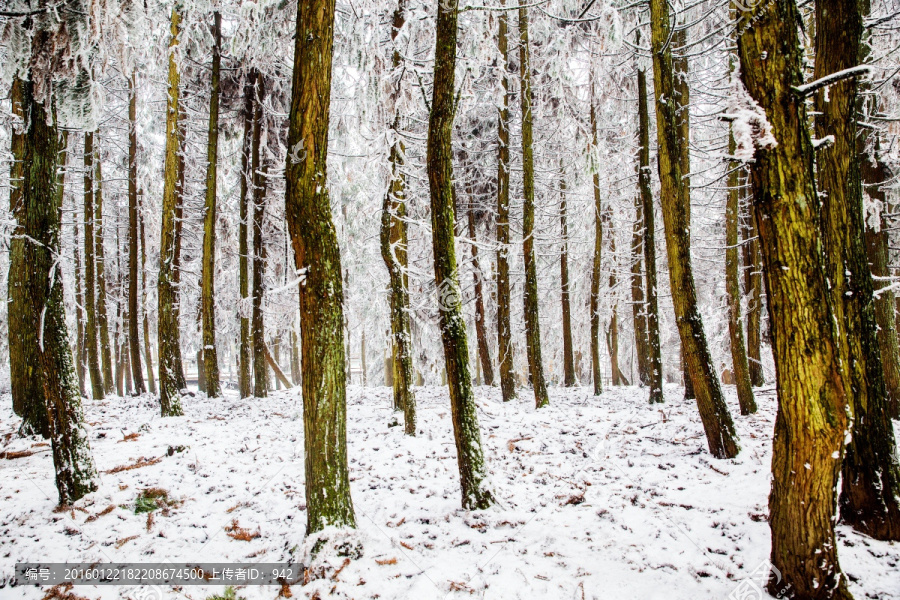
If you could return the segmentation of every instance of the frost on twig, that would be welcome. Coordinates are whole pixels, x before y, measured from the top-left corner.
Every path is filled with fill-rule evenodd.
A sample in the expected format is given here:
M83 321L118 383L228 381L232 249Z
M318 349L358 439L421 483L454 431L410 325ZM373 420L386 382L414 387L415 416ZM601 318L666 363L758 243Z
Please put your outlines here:
M802 97L806 97L824 87L831 85L845 79L865 75L871 71L871 67L864 65L858 66L838 71L814 81L800 86L792 86L791 90L796 94Z
M739 70L735 69L732 75L731 90L728 112L721 117L731 122L731 129L735 144L734 158L739 161L748 162L753 160L756 149L769 149L777 146L777 141L774 137L771 126L767 119L764 111L750 95L740 79Z

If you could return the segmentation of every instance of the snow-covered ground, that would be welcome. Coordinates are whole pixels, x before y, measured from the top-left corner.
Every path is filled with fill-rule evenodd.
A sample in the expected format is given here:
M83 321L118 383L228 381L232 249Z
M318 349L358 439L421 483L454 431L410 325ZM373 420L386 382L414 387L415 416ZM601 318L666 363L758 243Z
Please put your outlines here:
M400 427L390 427L389 388L349 388L348 437L353 499L365 554L337 572L290 589L294 597L401 598L419 599L444 598L722 598L754 584L768 556L767 496L775 399L772 390L758 393L759 414L741 418L732 389L727 390L743 448L736 460L716 460L709 456L694 402L683 401L680 387L666 387L666 405L648 406L644 389L614 388L595 398L586 389L551 389L551 407L536 411L529 391L521 391L519 401L503 404L496 388L476 389L484 448L498 505L489 511L462 511L446 388L417 388L419 436L407 438ZM0 445L4 451L37 451L31 456L0 460L0 576L11 577L15 561L274 562L287 559L289 549L302 546L305 523L302 423L299 391L273 393L269 399L241 401L230 391L224 400L185 399L185 417L162 419L152 398L115 398L85 404L93 452L101 476L99 489L66 512L54 512L57 500L49 450L39 439L18 439L8 396L0 398ZM900 545L874 541L840 526L840 558L856 598L900 599ZM165 488L173 505L165 512L134 514L135 498L146 488ZM70 591L88 599L136 596L134 588L79 587ZM188 586L162 590L166 599L205 599L223 588ZM42 598L45 589L0 587L1 598ZM245 587L236 591L246 599L277 597L279 587ZM146 463L137 468L112 472L116 467ZM235 537L236 525L250 535Z

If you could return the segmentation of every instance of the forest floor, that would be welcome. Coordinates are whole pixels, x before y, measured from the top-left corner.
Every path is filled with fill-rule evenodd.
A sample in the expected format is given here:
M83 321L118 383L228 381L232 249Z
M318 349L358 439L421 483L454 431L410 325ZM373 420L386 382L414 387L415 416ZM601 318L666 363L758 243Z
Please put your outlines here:
M642 599L725 598L756 588L765 569L770 546L766 515L775 402L773 390L758 390L759 414L739 417L733 388L727 390L743 448L736 460L715 460L709 455L694 401L683 401L681 388L667 385L665 405L647 405L645 389L616 387L595 398L586 389L551 389L551 406L536 412L530 392L521 389L519 401L503 404L497 388L476 388L482 437L497 506L482 512L462 511L446 388L417 388L419 436L405 437L401 427L391 427L390 389L350 387L348 393L348 450L353 498L364 556L345 565L341 557L320 556L318 578L289 588L295 598L518 598L583 599L616 597ZM306 521L300 390L274 392L267 400L240 401L231 390L224 399L185 398L185 417L162 419L152 398L116 398L84 403L93 452L100 475L100 489L64 512L55 512L57 498L49 449L40 439L18 439L9 396L0 397L0 577L10 578L16 561L81 562L279 562L301 549ZM839 555L855 598L900 599L900 545L873 541L841 525ZM224 591L220 586L144 589L81 585L70 591L83 598L204 599ZM167 507L147 513L134 512L139 493L155 487L166 491ZM283 590L275 586L237 587L237 597L273 599ZM3 586L0 598L41 598L48 590Z

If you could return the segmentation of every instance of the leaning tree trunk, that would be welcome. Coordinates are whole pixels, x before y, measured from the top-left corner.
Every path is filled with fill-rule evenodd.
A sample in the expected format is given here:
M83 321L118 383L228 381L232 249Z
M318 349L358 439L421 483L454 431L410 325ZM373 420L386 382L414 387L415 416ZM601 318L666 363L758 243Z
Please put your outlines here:
M753 394L747 357L745 348L741 315L741 293L738 272L739 264L738 243L739 209L739 175L741 166L735 159L729 162L728 187L725 216L726 226L726 242L725 263L726 289L728 304L728 322L730 346L734 374L741 414L748 415L756 412L757 408ZM734 134L729 132L729 154L733 156L736 149Z
M661 203L665 229L672 297L684 358L687 362L710 451L716 458L732 458L739 453L738 439L712 361L698 307L690 256L689 217L687 206L690 200L688 184L682 179L685 148L684 130L679 126L673 65L669 41L672 34L667 0L651 0L652 47L657 119L658 161L661 184Z
M217 176L219 101L220 56L221 36L221 15L217 10L213 16L213 31L214 43L213 47L207 154L206 195L206 212L204 216L204 230L202 256L201 312L202 316L202 350L206 392L208 397L217 397L221 395L220 380L215 334L215 237L217 202Z
M549 399L544 378L541 350L537 273L537 259L534 247L535 196L534 189L533 124L530 52L527 9L524 4L524 0L519 0L519 38L520 84L522 127L523 171L523 190L524 194L523 217L523 251L525 274L525 281L523 293L526 345L530 377L534 392L536 407L540 408L549 404Z
M486 324L486 313L484 304L483 283L483 276L478 257L477 238L477 228L474 210L471 201L467 211L467 217L469 236L471 240L472 264L474 284L476 333L478 352L481 367L484 377L484 383L489 386L493 385L494 378L489 349Z
M590 346L594 395L596 396L602 394L602 378L600 366L600 348L599 344L600 328L599 299L601 276L602 242L602 206L599 177L599 165L594 164L592 181L593 187L594 209L594 246L589 303L590 319ZM590 118L592 133L592 145L595 150L598 141L597 134L596 111L593 100L593 90L591 94Z
M26 121L22 170L23 180L21 200L24 206L24 232L29 241L24 248L25 263L28 267L23 283L34 309L27 324L41 341L37 346L36 378L42 382L60 506L66 506L97 489L95 469L88 440L66 326L62 274L59 262L61 217L59 202L62 196L57 193L57 158L60 148L57 126L49 123L44 105L37 103L33 96L33 82L24 83L23 104Z
M802 83L802 50L798 36L799 12L793 0L776 0L738 14L738 49L742 79L750 96L766 112L757 119L758 127L771 127L771 135L755 142L758 146L751 170L754 204L764 264L777 379L778 410L775 426L772 464L773 478L769 501L769 521L772 539L771 562L781 576L769 575L768 592L778 597L786 592L796 598L851 598L839 566L834 528L837 485L850 413L844 385L849 375L842 358L836 315L831 304L828 281L823 264L820 205L814 178L813 155L804 100L789 88Z
M86 338L88 371L90 379L93 399L98 400L104 397L104 385L103 376L100 366L100 359L98 351L98 332L96 304L95 258L94 223L94 166L93 133L87 132L84 136L84 221L85 288Z
M137 93L135 86L135 74L129 80L129 173L128 177L129 223L128 316L128 332L130 360L134 385L134 392L139 395L145 392L141 366L139 333L138 300L139 277L138 268L138 212L137 157L136 104ZM148 369L152 368L148 363Z
M560 159L561 176L560 183L560 207L561 245L560 271L561 283L561 301L563 336L564 384L567 388L576 385L573 343L572 336L570 297L570 288L568 266L568 223L565 174L563 166L562 159Z
M44 392L38 372L39 343L34 329L29 326L38 316L35 303L29 298L29 291L26 284L31 267L25 260L27 238L25 228L27 218L25 198L24 165L26 137L25 88L28 84L15 77L11 90L11 102L14 115L22 120L21 128L13 127L11 131L11 152L13 159L10 169L10 214L16 222L10 241L9 252L8 296L7 315L11 391L14 412L23 419L20 431L23 435L41 434L46 438L50 433L50 425L45 407Z
M502 97L498 115L498 161L496 230L497 246L497 315L498 337L498 359L502 397L505 402L516 398L512 337L510 318L511 310L510 276L509 271L510 233L509 221L510 151L509 71L510 67L508 45L508 19L506 10L500 12L498 19L498 47L500 55L500 75L502 90ZM501 0L501 6L505 6L505 0Z
M147 293L146 252L143 211L143 191L139 192L140 202L140 211L138 224L139 229L141 252L141 277L142 285L141 289L143 321L142 325L144 341L144 354L147 367L148 383L149 392L154 395L157 393L155 375L154 377L149 320L147 306Z
M103 219L103 185L100 152L95 143L95 153L94 160L95 176L93 184L94 190L94 233L95 249L94 253L97 290L96 305L100 355L105 394L112 394L115 390L115 381L112 364L112 354L110 346L110 338L107 297Z
M239 357L239 389L241 398L253 397L253 381L251 376L252 358L252 342L250 330L249 261L249 228L251 216L249 208L251 188L253 184L252 160L253 130L257 76L255 70L251 70L244 88L244 97L243 118L244 122L240 185L239 261L239 279L241 303L239 308L240 328Z
M383 201L380 236L380 250L389 274L390 288L391 352L394 410L404 412L405 434L414 436L416 428L416 408L413 388L413 371L409 308L408 267L408 245L406 197L406 182L404 170L405 147L399 133L400 115L396 106L402 84L401 56L397 38L405 22L406 0L399 0L393 15L391 40L394 45L392 57L392 74L397 80L391 96L394 112L391 126L394 137L390 152L391 180Z
M298 3L288 141L285 212L293 247L297 272L303 274L300 293L306 493L308 535L328 527L355 527L355 517L350 492L346 442L346 374L344 368L345 352L343 328L343 289L340 254L331 212L326 173L334 27L334 0L311 0Z
M455 7L441 3L437 10L436 39L432 101L427 140L427 169L430 187L433 254L436 284L440 292L439 321L443 345L462 494L463 509L485 509L495 502L485 480L487 476L468 361L468 347L465 321L462 314L454 238L455 204L453 187L452 148L458 15Z
M650 128L646 74L645 70L639 67L637 72L639 115L639 146L638 157L639 173L638 182L643 218L643 242L646 282L647 355L649 382L649 400L650 404L663 402L661 348L659 330L655 234L655 217L651 184L650 149Z
M180 399L182 367L179 326L177 314L176 240L177 185L179 176L180 122L180 76L175 54L178 50L181 16L177 10L173 9L171 15L169 54L164 185L160 242L160 257L158 283L158 344L160 403L162 416L177 416L182 414Z
M841 356L849 363L850 379L846 393L853 405L853 430L842 467L841 519L858 530L877 539L900 540L900 465L897 460L896 446L877 334L872 279L864 242L865 228L858 156L856 151L858 88L855 78L848 78L818 91L815 98L817 135L821 139L832 135L834 142L818 153L818 181L822 199L822 216L826 271L830 283L834 310L843 326L849 354ZM859 65L862 37L867 10L863 13L857 0L819 0L816 4L816 58L814 74L819 79Z

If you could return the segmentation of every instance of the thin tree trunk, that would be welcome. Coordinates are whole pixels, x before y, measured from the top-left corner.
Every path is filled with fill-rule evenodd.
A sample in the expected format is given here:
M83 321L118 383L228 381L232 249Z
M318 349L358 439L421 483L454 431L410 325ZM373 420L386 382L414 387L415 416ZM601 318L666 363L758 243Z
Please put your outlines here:
M350 492L346 444L346 375L344 369L345 349L343 335L343 289L340 254L331 212L326 173L334 27L334 0L312 0L298 3L288 143L285 212L293 245L296 271L305 275L300 288L301 333L302 350L306 496L308 515L307 534L329 527L355 527L355 517Z
M751 209L748 213L748 221L749 225L747 229L748 239L745 243L747 248L746 259L746 284L748 299L747 322L747 350L751 384L755 387L763 386L765 382L761 359L761 318L763 305L762 292L763 274L756 220Z
M128 322L130 361L135 391L138 395L143 394L145 390L141 366L139 332L138 289L139 285L138 260L138 209L137 160L136 103L137 94L135 84L135 74L129 80L129 176L128 187L129 209L129 246L128 309L129 317Z
M291 380L293 385L299 385L301 381L300 356L299 355L297 333L293 324L290 331L291 353Z
M215 334L215 248L217 197L217 169L219 121L219 86L221 31L221 16L217 10L213 17L213 46L207 157L206 206L202 258L202 286L201 299L202 321L202 351L203 355L206 393L211 397L221 396L220 379Z
M85 296L86 328L87 361L93 399L98 400L104 398L104 384L98 349L98 332L96 303L94 220L94 166L93 133L87 132L84 136L84 224L85 234L84 238L85 272Z
M427 169L430 187L433 255L436 285L441 292L440 325L449 390L462 495L462 508L467 509L485 509L495 502L485 480L487 476L481 444L481 438L468 361L468 345L460 298L454 234L455 202L453 187L452 148L458 13L455 6L441 5L437 8L436 43L432 97L427 142Z
M474 282L475 304L475 320L477 344L481 370L484 376L484 384L491 386L494 378L487 336L486 319L483 292L483 276L478 258L477 237L477 227L471 200L467 213L469 236L471 240L472 264Z
M59 208L58 180L56 171L60 142L56 125L49 124L44 106L36 102L32 94L33 83L29 81L23 84L22 102L26 118L22 159L22 201L25 220L24 231L30 242L24 245L24 263L27 267L23 283L29 300L34 306L28 325L37 335L37 378L42 382L60 505L67 506L96 489L96 473L89 445L66 326L62 274L59 264L61 218ZM38 31L36 38L46 35Z
M148 287L146 269L146 248L142 202L143 200L143 193L141 190L140 197L139 229L141 252L141 274L142 286L141 291L143 319L144 350L145 360L147 366L148 384L149 392L154 395L157 393L154 372L154 365L152 356L150 331L146 296Z
M678 120L674 71L669 41L671 33L669 10L666 0L651 0L652 45L657 120L658 162L661 185L661 205L666 234L666 242L673 303L684 355L696 393L698 406L711 454L718 458L732 458L739 453L738 439L713 365L697 303L690 253L689 222L689 185L682 178L685 173L682 167L684 145L688 142Z
M95 204L94 211L95 270L97 289L97 295L96 304L100 354L104 385L104 394L111 394L115 389L115 382L112 365L112 354L110 346L110 337L108 313L103 220L103 184L100 154L99 148L95 145L94 168L95 166L94 195Z
M858 83L850 77L816 93L816 134L821 139L832 135L833 144L817 153L818 179L822 200L822 218L826 271L831 288L832 302L847 343L842 350L842 360L847 360L850 374L846 395L851 398L854 418L852 438L846 449L842 472L841 519L858 530L877 539L900 540L900 465L897 461L896 445L877 335L872 279L864 242L865 228L857 142ZM868 15L868 5L863 12L857 0L819 0L816 4L816 59L814 73L816 80L860 64L864 20Z
M523 251L525 274L525 283L523 292L526 344L530 377L534 392L536 407L540 408L549 404L549 399L544 378L541 350L537 271L537 259L534 249L535 196L534 191L533 126L530 50L527 9L523 0L519 0L519 44L522 129L524 203L523 208Z
M650 383L646 301L644 292L643 253L643 216L641 194L637 192L634 203L635 215L633 226L630 257L631 265L631 292L634 338L634 350L637 360L637 381L642 387ZM636 168L638 179L640 178L640 167L638 162Z
M241 303L239 311L240 322L239 373L240 398L247 398L253 396L253 380L251 375L252 361L252 340L250 330L249 259L249 238L251 214L249 208L251 188L253 181L252 161L253 131L257 77L255 70L251 70L244 88L244 106L243 110L244 132L241 162L240 195L239 252L239 267Z
M599 166L594 163L593 168L592 182L594 203L594 246L589 303L590 317L590 345L594 396L602 394L602 376L600 364L600 331L599 298L600 292L603 237L602 218L602 203L600 191ZM598 141L597 134L596 110L593 99L593 90L591 90L590 118L592 134L592 146L596 149Z
M618 306L616 301L615 290L617 283L616 273L617 267L614 262L610 270L609 283L609 289L613 296L612 311L609 329L607 335L607 343L610 359L612 383L615 387L625 384L624 378L619 368L618 355L618 319L617 310ZM615 262L616 252L615 233L612 229L612 220L609 208L603 214L603 220L609 232L609 251Z
M846 433L850 426L848 401L843 390L848 374L841 359L840 343L822 258L819 202L815 187L812 148L804 100L788 88L802 83L802 50L798 36L799 13L793 0L778 0L737 14L737 45L743 84L764 112L776 144L762 142L750 167L757 224L765 269L767 298L771 321L779 407L775 425L772 466L773 478L769 501L769 521L772 539L771 562L781 576L770 575L767 590L775 597L787 593L796 598L851 598L837 559L838 542L834 532L836 492Z
M86 398L85 377L85 331L84 297L80 246L81 242L79 232L77 212L73 204L73 208L74 274L76 289L76 345L75 354L76 372L78 376L80 396Z
M501 61L500 74L502 89L502 99L498 114L498 161L496 235L497 241L497 315L498 337L498 359L500 375L501 392L504 402L516 399L514 360L510 319L511 305L509 264L510 239L509 216L510 157L509 104L510 99L509 80L510 65L508 47L508 19L506 10L500 12L498 19L498 47ZM501 6L505 6L505 0L501 0Z
M570 297L570 288L568 268L568 223L565 174L562 159L560 159L560 195L561 254L560 265L563 338L564 386L569 387L576 385L574 353L572 335Z
M253 261L252 265L253 277L252 310L251 320L254 375L254 397L265 398L268 394L268 369L265 358L266 347L263 309L265 288L266 248L263 237L267 189L268 161L261 159L260 145L263 115L262 101L264 80L260 77L256 97L253 130L253 141L251 154L253 190Z
M165 174L160 241L160 257L158 287L158 347L161 416L181 416L180 392L183 387L183 372L177 306L177 214L178 194L176 189L179 177L179 152L181 144L180 113L180 76L175 55L179 42L181 14L173 8L171 16L169 51L165 162Z

